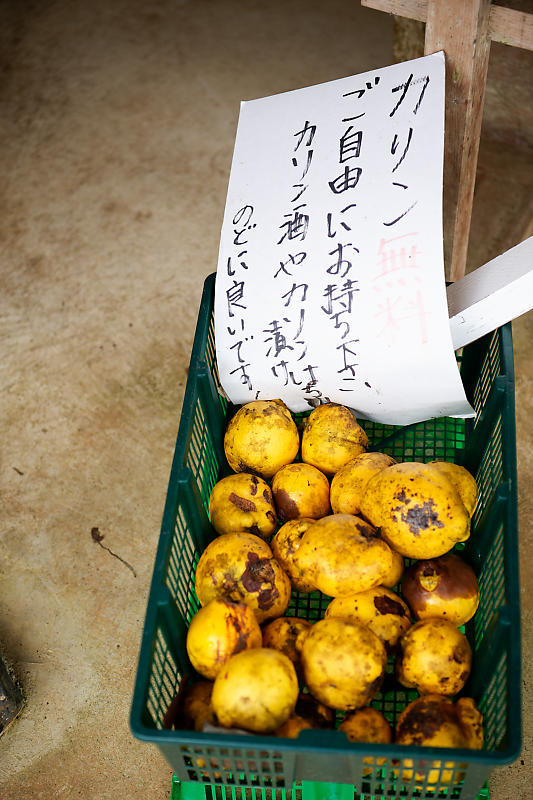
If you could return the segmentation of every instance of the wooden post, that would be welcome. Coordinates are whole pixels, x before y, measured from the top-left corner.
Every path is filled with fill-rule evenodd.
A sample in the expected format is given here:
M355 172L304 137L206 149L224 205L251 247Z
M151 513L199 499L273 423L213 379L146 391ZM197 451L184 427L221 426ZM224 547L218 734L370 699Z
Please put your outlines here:
M465 272L481 126L491 39L527 49L533 49L533 15L491 5L491 0L381 0L360 0L363 6L426 22L425 49L426 55L443 49L446 56L446 76L443 217L444 237L444 251L447 280L454 281L462 277Z
M490 0L448 0L444 3L432 0L428 6L425 39L425 53L444 50L446 54L446 79L443 204L444 249L448 280L454 281L463 276L465 271L484 99L490 49L488 30Z

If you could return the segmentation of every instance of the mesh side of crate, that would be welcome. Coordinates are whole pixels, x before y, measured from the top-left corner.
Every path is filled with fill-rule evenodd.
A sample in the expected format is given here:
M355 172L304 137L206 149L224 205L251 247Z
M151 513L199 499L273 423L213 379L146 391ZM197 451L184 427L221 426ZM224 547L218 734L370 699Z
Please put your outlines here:
M285 788L286 757L281 751L256 749L248 747L238 748L216 748L185 745L180 748L189 780L203 782L223 786L239 786L281 788Z
M187 784L182 784L174 777L170 800L307 800L308 796L307 792L308 784L294 783L292 788L288 790L282 789L258 788L248 789L238 786L207 785L202 788L201 796L199 796L195 785ZM313 784L312 789L312 797L308 800L363 800L373 800L373 796L368 794L362 795L353 787L336 784ZM487 786L478 795L477 800L488 800L489 796ZM443 797L453 800L452 791ZM437 793L434 800L440 800ZM190 796L194 791L194 797ZM389 800L395 800L391 796Z
M500 413L494 422L491 435L483 452L480 464L475 476L479 489L479 496L477 504L472 520L472 528L475 530L485 509L493 496L495 490L503 479L503 454L502 431L502 417Z
M159 626L156 630L154 647L147 698L147 709L157 729L162 729L165 715L172 701L176 694L181 676L177 665L174 659L163 627Z
M398 461L424 461L437 460L452 461L456 460L458 450L464 449L466 440L465 425L465 420L446 417L427 421L404 427L386 425L365 420L359 421L369 437L369 450L386 452Z
M482 365L480 370L480 374L473 391L472 403L477 415L474 424L475 426L479 420L479 413L484 407L495 377L501 373L502 365L501 340L496 330L492 336L488 347L484 356Z
M208 508L209 496L218 476L220 466L216 457L216 452L206 414L201 401L197 399L194 411L191 429L190 442L185 462L197 484L206 512Z
M504 478L503 418L501 410L494 410L494 415L475 475L479 490L479 498L472 520L472 542L476 547L476 535L483 535L485 542L482 547L484 551L478 574L480 597L479 607L470 625L471 637L474 653L474 663L477 657L482 661L490 653L491 665L478 664L477 670L488 672L490 677L481 694L476 700L484 722L484 748L489 750L505 747L509 714L508 702L507 641L502 635L503 625L498 612L507 605L505 528L506 522L505 516L489 514L489 519L480 523ZM501 356L498 338L492 337L479 376L474 402L484 402L491 390L492 382L501 370ZM491 642L496 642L492 651L485 648L491 648Z
M369 797L386 798L393 796L399 798L431 798L435 800L442 798L449 800L459 800L462 793L462 786L468 767L468 763L449 760L433 760L404 758L396 767L384 766L385 759L375 756L364 756L363 763L369 766L363 767L363 777L360 795L361 799Z
M503 524L500 524L494 538L492 547L483 565L478 578L480 591L480 603L473 620L474 628L474 646L476 651L478 650L484 634L494 617L495 612L505 603L505 568L503 534Z
M229 756L219 755L225 748L220 748L213 757L209 755L210 748L197 748L185 745L180 747L188 781L206 785L206 798L273 797L290 799L306 797L298 786L293 790L286 784L283 754L273 755L266 752L233 750ZM362 757L362 779L351 787L353 800L434 800L461 800L464 796L463 785L469 766L467 762L442 759L412 758L390 760L385 757L366 755ZM256 789L270 794L253 794ZM332 787L335 799L335 784L322 784ZM478 798L489 796L481 793Z
M166 584L170 591L179 612L188 625L193 616L199 609L199 604L194 589L194 578L199 557L196 547L192 538L183 505L179 502L166 575Z
M224 787L219 785L205 786L205 800L301 800L302 794L301 787L295 787L291 790L263 788L245 789L241 787Z
M210 317L208 333L205 356L205 359L212 376L219 395L219 401L223 410L226 411L228 404L224 391L221 384L218 369L216 358L215 331L214 330L214 314L211 313Z
M501 657L486 690L478 703L479 709L484 717L485 749L497 748L504 741L507 730L507 683L508 679L507 670L507 654L505 651Z
M287 797L302 797L301 788L293 795L286 783L287 770L285 765L283 752L255 750L248 748L217 748L183 746L181 749L189 780L211 785L213 793L205 796L228 798L243 796L247 798L253 797L256 787L262 791L268 791L270 797L284 797L280 792L286 793ZM398 797L413 797L413 791L408 796L404 791L400 792L399 781L401 781L403 790L407 787L415 791L415 774L412 769L413 761L403 762L409 768L402 771L382 769L382 765L388 759L369 756L365 757L365 763L370 764L365 769L365 782L359 784L359 789L351 788L354 800L365 800L370 793L375 800L393 797L390 790L398 788ZM419 797L435 798L435 781L441 777L442 762L435 762L435 771L430 782L426 780L427 788ZM448 769L449 775L455 766L458 781L462 776L458 765L452 763ZM425 779L418 774L418 786L420 789L420 781ZM466 768L461 764L461 769Z

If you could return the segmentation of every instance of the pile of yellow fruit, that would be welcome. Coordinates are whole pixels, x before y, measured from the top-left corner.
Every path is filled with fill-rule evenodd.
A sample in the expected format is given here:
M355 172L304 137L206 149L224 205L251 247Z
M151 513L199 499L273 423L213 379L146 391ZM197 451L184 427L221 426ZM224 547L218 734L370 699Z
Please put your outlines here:
M191 621L186 648L192 665L205 680L192 683L184 698L182 723L201 731L205 724L293 738L303 729L334 727L336 710L346 712L339 728L353 741L478 748L483 747L482 718L471 698L450 699L462 691L471 670L472 652L466 636L458 629L475 614L479 600L478 582L472 568L450 550L468 539L478 491L475 479L465 468L444 461L398 463L385 453L367 452L368 438L349 408L330 402L311 411L301 436L288 408L279 400L253 402L241 407L228 424L223 445L232 474L216 482L209 500L209 515L217 536L204 550L197 566L195 588L201 608ZM395 656L396 679L402 686L416 689L420 696L402 711L394 732L382 713L370 705L383 683L388 657ZM322 620L314 622L286 615L292 588L302 593L319 591L332 598ZM404 557L415 561L406 570ZM392 590L401 582L401 596Z

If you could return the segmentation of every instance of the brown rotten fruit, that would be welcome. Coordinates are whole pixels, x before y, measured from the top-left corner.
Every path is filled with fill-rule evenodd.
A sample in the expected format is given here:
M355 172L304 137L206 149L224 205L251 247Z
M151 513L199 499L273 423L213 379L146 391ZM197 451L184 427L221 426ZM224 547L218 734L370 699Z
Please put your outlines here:
M458 627L463 625L473 617L479 605L479 590L477 578L471 567L457 555L450 553L439 558L416 562L406 570L402 584L402 594L417 619L432 617L443 617Z

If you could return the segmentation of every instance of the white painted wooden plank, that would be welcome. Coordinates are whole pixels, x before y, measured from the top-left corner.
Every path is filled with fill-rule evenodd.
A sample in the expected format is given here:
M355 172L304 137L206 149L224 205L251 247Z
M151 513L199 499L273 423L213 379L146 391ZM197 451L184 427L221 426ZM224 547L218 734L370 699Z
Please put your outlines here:
M488 333L503 324L533 309L533 236L529 238L475 270L447 288L448 307L453 345L456 350Z

